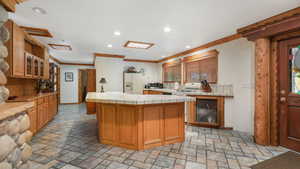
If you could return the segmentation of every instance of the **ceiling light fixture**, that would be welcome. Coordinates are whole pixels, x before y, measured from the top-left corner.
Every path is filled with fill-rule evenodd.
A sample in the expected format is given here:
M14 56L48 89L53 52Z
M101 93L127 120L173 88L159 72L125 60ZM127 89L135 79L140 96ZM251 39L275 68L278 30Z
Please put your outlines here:
M115 31L114 34L116 36L120 36L121 35L120 31Z
M36 13L41 14L46 14L47 12L43 9L39 7L35 7L31 9Z
M164 55L160 57L164 58L167 56Z
M108 44L107 46L108 48L112 48L112 44Z
M187 44L186 48L189 49L192 47L188 45Z
M169 32L171 31L171 28L169 27L164 27L164 32L168 33Z
M127 41L124 46L125 48L129 48L144 49L148 49L154 46L154 43L141 42L137 41Z

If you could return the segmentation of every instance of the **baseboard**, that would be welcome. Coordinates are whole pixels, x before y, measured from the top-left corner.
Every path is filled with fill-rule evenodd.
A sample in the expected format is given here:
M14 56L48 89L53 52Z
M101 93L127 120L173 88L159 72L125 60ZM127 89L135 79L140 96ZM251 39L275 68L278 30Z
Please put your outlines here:
M77 104L81 104L78 102L74 102L76 103L61 103L59 104L64 105Z

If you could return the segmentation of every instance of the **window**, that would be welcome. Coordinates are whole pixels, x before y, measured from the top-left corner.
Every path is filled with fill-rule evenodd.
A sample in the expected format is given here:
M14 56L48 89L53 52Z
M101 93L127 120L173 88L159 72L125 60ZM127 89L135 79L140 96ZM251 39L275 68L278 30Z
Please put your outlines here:
M217 83L218 65L218 51L214 50L210 51L202 54L190 56L183 59L185 71L185 83L198 83L203 80L207 80L210 83Z
M164 80L162 81L167 82L181 82L181 62L179 61L174 61L176 62L167 63L163 64L163 76Z

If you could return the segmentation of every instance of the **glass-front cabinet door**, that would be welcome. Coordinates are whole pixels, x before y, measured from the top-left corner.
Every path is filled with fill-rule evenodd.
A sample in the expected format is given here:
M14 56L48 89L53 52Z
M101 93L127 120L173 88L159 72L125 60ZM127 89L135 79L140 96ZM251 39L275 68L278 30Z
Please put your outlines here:
M28 77L32 77L33 75L33 56L30 54L25 52L25 76Z

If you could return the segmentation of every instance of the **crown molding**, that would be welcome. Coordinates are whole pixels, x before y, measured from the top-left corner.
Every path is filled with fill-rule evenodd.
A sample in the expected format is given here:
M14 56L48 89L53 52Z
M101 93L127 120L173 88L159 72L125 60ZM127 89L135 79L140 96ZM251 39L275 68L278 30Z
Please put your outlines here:
M171 56L165 58L158 61L158 62L162 62L172 59L182 56L186 55L202 50L209 48L232 41L238 39L242 37L241 34L234 34L229 36L213 41L212 41L206 44L198 46L198 47L181 52Z

